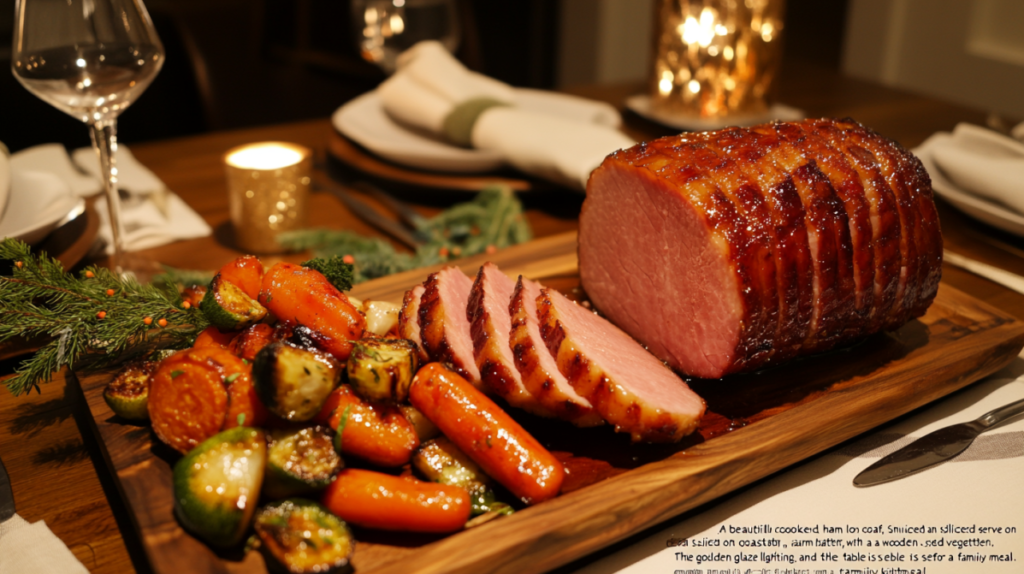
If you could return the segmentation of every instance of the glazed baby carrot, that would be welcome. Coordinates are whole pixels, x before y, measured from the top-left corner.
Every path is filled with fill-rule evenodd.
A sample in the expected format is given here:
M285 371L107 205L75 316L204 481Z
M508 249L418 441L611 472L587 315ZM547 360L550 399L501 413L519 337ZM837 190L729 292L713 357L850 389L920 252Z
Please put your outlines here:
M456 531L462 528L469 517L471 508L469 493L462 488L359 469L345 468L323 494L322 504L343 520L359 526L388 530L439 533Z
M483 468L486 473L527 504L534 504L558 495L564 476L563 465L532 436L495 403L462 377L438 363L431 363L420 369L413 381L410 391L409 401L438 427L461 450Z
M319 337L317 343L341 362L347 360L352 348L352 343L361 337L365 328L365 318L341 291L336 288L319 272L290 263L277 263L264 274L258 301L282 321L294 321L315 331Z
M247 328L237 335L232 343L232 350L240 357L248 361L252 362L259 351L273 340L274 329L269 325L262 323L258 323Z
M238 334L236 331L223 331L213 325L203 330L196 338L192 348L213 347L227 349Z
M250 297L255 300L258 295L261 285L264 271L262 263L254 256L248 255L237 258L224 266L217 272L221 277L238 287Z
M342 385L332 393L328 402L335 404L329 425L338 432L342 418L346 419L340 438L343 454L356 456L380 466L391 467L401 466L409 461L413 453L419 445L419 439L415 429L397 406L371 403L364 401L355 394L348 385Z

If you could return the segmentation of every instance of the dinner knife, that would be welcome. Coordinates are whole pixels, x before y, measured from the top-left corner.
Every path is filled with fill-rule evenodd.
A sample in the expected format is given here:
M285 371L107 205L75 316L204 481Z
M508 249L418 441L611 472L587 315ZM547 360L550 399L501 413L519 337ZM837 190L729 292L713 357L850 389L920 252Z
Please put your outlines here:
M14 516L15 512L15 507L13 493L9 477L1 459L0 462L0 523L4 522Z
M1011 418L1024 413L1024 398L989 412L974 421L949 426L932 432L874 463L855 477L853 481L854 486L863 487L870 486L899 479L922 471L942 463L956 456L968 448L977 436Z
M364 221L393 237L414 250L422 244L412 232L400 224L383 216L367 203L356 197L341 185L330 182L318 182L318 186L332 194L338 199L355 215Z

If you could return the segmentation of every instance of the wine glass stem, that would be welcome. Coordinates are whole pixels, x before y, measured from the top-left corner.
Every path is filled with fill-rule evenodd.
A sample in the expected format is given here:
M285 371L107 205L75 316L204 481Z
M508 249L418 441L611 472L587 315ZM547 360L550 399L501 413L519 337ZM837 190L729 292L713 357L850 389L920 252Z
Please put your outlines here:
M121 208L118 190L115 159L117 146L116 133L116 120L107 120L91 124L91 136L94 149L99 159L105 192L107 200L107 207L111 229L113 246L112 265L114 272L119 275L124 272L124 229L121 214Z

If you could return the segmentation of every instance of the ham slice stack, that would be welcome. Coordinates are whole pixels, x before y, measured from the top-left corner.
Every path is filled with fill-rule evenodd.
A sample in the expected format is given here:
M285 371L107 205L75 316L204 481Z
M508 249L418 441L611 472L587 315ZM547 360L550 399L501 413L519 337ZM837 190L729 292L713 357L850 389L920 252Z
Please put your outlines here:
M680 135L656 140L611 154L591 176L581 214L578 251L581 282L592 302L607 317L675 369L696 377L717 378L730 373L757 369L805 354L826 350L902 324L923 314L935 297L941 273L942 239L928 175L918 160L902 147L850 120L821 119Z
M418 344L425 359L444 362L486 392L502 397L509 404L540 416L561 418L583 427L609 422L619 431L629 433L634 441L659 442L677 441L696 429L705 407L703 402L680 378L616 326L556 292L524 278L514 282L490 262L480 269L474 282L457 268L449 267L430 275L424 284L407 292L399 320L400 333Z

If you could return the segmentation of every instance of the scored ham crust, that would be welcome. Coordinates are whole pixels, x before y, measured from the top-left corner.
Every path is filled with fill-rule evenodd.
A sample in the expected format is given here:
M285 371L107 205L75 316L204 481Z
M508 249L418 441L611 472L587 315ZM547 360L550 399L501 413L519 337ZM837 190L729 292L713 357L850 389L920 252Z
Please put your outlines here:
M850 120L824 119L684 134L648 142L611 154L591 176L581 214L578 251L581 283L597 309L674 368L693 376L712 378L774 364L799 355L826 350L902 324L923 314L935 297L941 272L942 242L929 179L920 162L902 147Z
M422 342L418 313L422 295L426 288L421 284L406 292L404 297L402 306L399 314L398 329L400 337L413 341L417 346L418 356L421 364L425 364L429 359Z
M616 431L629 433L634 441L657 442L675 442L695 430L705 409L705 403L680 378L626 334L606 320L574 303L556 291L545 287L537 301L538 315L542 337L556 360L560 371L579 394L587 398L604 419L615 426Z
M558 365L541 337L536 301L541 291L541 285L520 276L514 288L509 306L511 331L508 343L525 389L537 402L557 417L582 427L599 425L605 423L588 400L577 393L558 369Z
M511 325L509 306L515 284L496 266L489 262L480 268L471 290L467 306L467 315L469 319L476 363L484 386L513 406L544 417L553 417L554 413L542 405L524 386L523 380L516 366L509 340Z
M478 387L482 385L480 373L475 360L470 324L467 315L468 298L474 282L456 267L447 267L430 275L426 280L418 311L420 334L424 350L431 360L445 363L470 382Z

